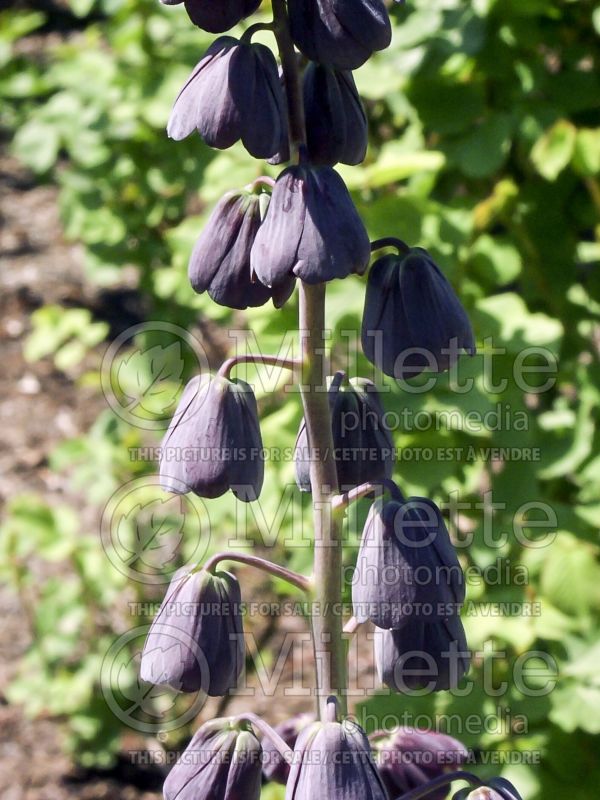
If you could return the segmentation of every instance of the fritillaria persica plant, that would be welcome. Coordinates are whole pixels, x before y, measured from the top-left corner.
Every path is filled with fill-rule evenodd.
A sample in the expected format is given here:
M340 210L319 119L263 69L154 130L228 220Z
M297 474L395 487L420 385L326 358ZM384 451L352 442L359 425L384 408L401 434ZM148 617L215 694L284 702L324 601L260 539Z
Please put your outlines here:
M256 800L266 779L286 783L286 800L366 800L444 798L453 780L462 779L476 787L460 791L457 797L517 800L517 790L501 778L484 787L476 777L459 769L467 753L461 744L439 733L398 730L370 738L346 715L346 638L368 619L376 626L375 652L379 678L394 691L453 689L469 667L470 656L459 614L465 593L463 575L439 509L429 498L405 497L392 479L392 441L383 424L383 407L373 382L339 372L329 378L325 345L325 298L327 282L367 273L372 252L386 251L368 271L362 338L365 356L386 375L397 379L449 369L463 352L474 354L475 345L468 317L446 278L427 252L391 237L371 242L335 163L359 164L367 149L367 120L351 72L390 42L391 26L384 0L272 0L273 21L249 26L240 39L223 34L207 49L176 99L167 133L177 141L197 132L211 147L228 148L239 140L253 157L289 163L275 180L262 176L245 188L234 187L218 202L190 257L189 276L193 289L234 310L272 302L277 309L298 290L301 359L246 355L226 360L216 375L194 377L186 387L165 438L159 474L164 490L214 499L229 491L245 503L259 499L264 479L260 422L253 388L231 375L241 361L275 365L290 370L299 384L304 414L296 444L296 473L299 490L312 493L314 533L314 571L308 577L253 555L224 552L195 567L176 574L151 628L142 657L141 678L185 692L200 690L217 697L236 687L244 657L240 586L235 576L217 568L221 561L243 562L284 579L309 596L316 663L318 716L293 718L275 730L252 713L207 722L198 731L165 781L165 799ZM360 498L372 499L353 578L354 617L345 624L337 612L342 595L342 523L346 507ZM192 23L220 35L257 10L260 0L183 0ZM272 32L278 53L251 40L259 29Z

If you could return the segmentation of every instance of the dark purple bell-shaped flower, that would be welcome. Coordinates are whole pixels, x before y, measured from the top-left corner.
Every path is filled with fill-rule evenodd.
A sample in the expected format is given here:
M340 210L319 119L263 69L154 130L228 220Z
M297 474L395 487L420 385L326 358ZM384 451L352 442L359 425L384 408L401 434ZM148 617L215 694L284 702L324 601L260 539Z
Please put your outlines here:
M207 144L218 149L227 149L240 139L251 155L257 158L269 158L280 151L287 136L287 123L284 92L278 76L277 64L271 50L263 45L241 41L229 36L223 36L213 42L190 76L175 102L167 127L168 136L176 140L183 140L196 129Z
M192 573L181 569L173 578L148 634L142 654L140 675L143 680L155 684L165 684L178 691L187 692L202 691L211 696L221 696L236 686L244 661L244 644L241 611L241 595L238 581L231 573L221 571L212 574L204 570Z
M265 737L262 742L264 756L263 761L263 773L265 780L279 783L285 785L289 776L290 766L284 759L270 738ZM314 722L314 718L312 714L305 713L296 715L275 726L274 730L290 748L294 749L299 733L310 724Z
M259 800L261 791L262 761L262 750L260 742L249 725L244 725L228 719L217 719L204 724L197 732L168 775L163 787L164 800Z
M456 687L469 668L470 656L462 623L459 616L454 615L436 622L423 622L417 618L411 619L399 630L385 630L377 628L375 632L375 659L379 678L386 686L401 693L418 689L428 689L432 691L448 690Z
M398 728L388 734L378 732L369 737L378 769L390 797L396 798L405 793L424 785L446 773L459 767L468 756L468 751L458 740L441 733L405 728ZM446 786L427 796L433 800L445 800L449 788Z
M366 481L381 481L391 476L393 461L393 442L383 420L383 409L375 385L366 379L354 379L344 386L345 374L339 371L331 380L328 392L328 397L331 416L334 451L339 489L344 492ZM295 447L296 482L301 491L311 491L310 468L312 459L320 454L311 454L304 418L300 425Z
M373 382L368 379L358 377L350 379L350 385L355 392L358 399L360 427L362 438L363 464L364 468L359 483L369 480L375 482L385 479L390 479L392 474L394 455L394 443L390 430L385 421L385 413L378 390ZM351 422L345 422L345 429L348 429Z
M256 400L251 387L243 381L205 375L193 378L186 386L161 446L160 469L160 482L163 489L178 494L192 492L201 497L217 498L230 489L238 499L249 502L257 499L262 488L264 476L262 444Z
M301 52L310 60L342 69L350 70L358 68L376 51L384 49L391 43L391 26L387 10L382 0L288 0L288 5L292 37Z
M265 193L258 195L248 191L243 190L227 193L217 204L199 238L191 255L188 271L191 285L198 294L207 291L212 300L221 305L236 309L263 306L270 298L278 309L289 298L294 286L293 277L273 291L263 285L252 273L250 265L250 252L262 220L262 210L269 200L269 195Z
M307 137L307 149L311 163L334 165L339 162L351 165L360 164L365 158L368 141L368 127L367 118L350 71L337 70L322 64L310 63L305 72L303 89Z
M232 28L243 19L251 15L259 7L261 0L160 0L165 5L177 5L183 3L192 22L198 27L211 33L222 33Z
M463 574L441 514L435 503L425 498L414 497L404 501L398 489L398 496L386 502L380 497L373 502L365 524L353 579L352 589L354 616L361 622L370 619L376 626L386 629L402 628L410 620L429 622L441 620L452 614L458 614L465 595Z
M457 360L461 352L475 354L475 344L472 329L467 315L450 284L425 250L413 247L407 255L387 255L376 261L369 272L362 325L362 347L367 358L387 375L398 379L412 377L426 369L442 372L450 368Z
M251 265L254 272L266 286L275 287L286 283L291 275L311 284L347 277L351 273L363 274L368 264L370 244L364 225L340 176L331 167L314 167L300 165L289 167L281 173L275 185L266 218L256 236L251 255Z
M349 720L341 722L317 722L304 729L298 737L285 795L286 800L313 800L320 798L331 800L387 800L386 792L372 757L369 741L361 728Z

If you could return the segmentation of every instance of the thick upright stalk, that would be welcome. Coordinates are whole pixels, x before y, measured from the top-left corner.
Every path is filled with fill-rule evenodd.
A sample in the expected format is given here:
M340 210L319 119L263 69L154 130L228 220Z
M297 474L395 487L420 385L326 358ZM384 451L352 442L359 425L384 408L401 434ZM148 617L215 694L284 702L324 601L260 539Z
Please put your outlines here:
M346 709L346 652L341 611L342 585L342 546L340 521L333 515L332 500L337 492L337 478L328 397L325 382L327 371L324 334L325 316L325 285L311 286L301 283L299 320L302 340L303 369L302 396L310 458L310 477L312 493L314 537L314 605L312 623L317 671L317 690L321 717L325 718L328 697L335 695L338 699L343 714Z
M334 457L330 414L326 386L327 363L324 333L325 325L325 284L310 286L299 281L299 323L302 352L302 396L308 443L311 454L310 476L312 491L314 536L314 602L312 624L316 663L318 703L321 718L326 719L328 697L337 696L342 713L346 712L346 653L341 612L342 584L342 547L340 525L332 513L332 499L337 492L337 474ZM291 155L296 161L306 140L301 78L296 55L291 37L285 0L272 0L276 36L287 95Z
M306 141L301 79L296 55L291 37L285 0L272 0L272 6L274 18L274 31L277 42L286 91L288 114L290 146L292 159L297 156L298 150Z

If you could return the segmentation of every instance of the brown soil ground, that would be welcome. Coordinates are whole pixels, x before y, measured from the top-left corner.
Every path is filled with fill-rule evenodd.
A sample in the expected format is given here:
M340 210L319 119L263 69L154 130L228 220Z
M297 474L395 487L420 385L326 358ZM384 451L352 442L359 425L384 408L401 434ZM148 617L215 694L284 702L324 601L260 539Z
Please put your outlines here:
M56 500L64 490L47 466L47 456L61 439L85 432L103 406L102 398L76 387L73 381L54 368L50 359L30 364L23 357L23 343L30 330L30 313L45 303L91 306L98 300L93 289L82 280L81 251L63 240L56 206L57 192L53 186L38 186L11 158L0 159L0 386L0 425L3 432L0 442L0 504L4 505L13 495L31 491ZM160 787L160 781L155 775L129 774L122 768L109 775L89 775L77 770L61 750L60 731L53 720L27 720L18 708L9 706L4 698L5 688L29 642L29 633L18 597L4 585L0 589L0 796L5 800L63 800L67 798L156 798Z

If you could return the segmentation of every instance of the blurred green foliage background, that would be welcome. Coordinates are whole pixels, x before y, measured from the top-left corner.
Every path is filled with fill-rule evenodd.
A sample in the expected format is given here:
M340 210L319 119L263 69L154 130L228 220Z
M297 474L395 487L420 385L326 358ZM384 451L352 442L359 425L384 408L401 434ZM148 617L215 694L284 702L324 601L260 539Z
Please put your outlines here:
M478 655L471 675L477 688L467 697L375 698L365 706L372 715L404 710L433 714L483 715L500 721L493 731L461 735L468 746L500 752L541 752L540 765L510 764L501 769L530 800L571 798L597 798L599 784L600 678L599 448L600 364L600 11L591 0L411 0L393 8L394 42L355 74L370 117L371 145L364 166L341 169L374 238L392 234L431 250L472 315L481 355L461 365L461 376L474 378L474 390L459 395L443 375L428 394L413 394L387 380L386 407L392 411L453 412L453 424L395 431L400 452L422 448L514 447L539 451L534 461L455 458L398 462L395 475L408 493L427 495L444 504L456 494L466 504L452 530L461 548L461 560L472 576L497 562L506 578L494 585L472 579L465 622L471 647L480 651L488 641L508 654L496 663L495 678L511 682L501 698L485 695L481 676L490 656ZM88 277L101 287L118 286L126 268L144 301L147 318L201 330L208 323L252 329L264 353L277 347L282 335L295 326L295 299L280 313L269 306L236 316L189 289L186 273L188 254L213 204L226 190L244 185L264 170L238 147L224 153L211 151L197 138L171 143L163 130L176 93L212 38L194 28L181 8L167 9L152 0L70 0L59 13L50 6L11 8L0 13L0 89L3 131L15 156L42 180L58 183L65 236L84 245ZM27 599L35 639L10 690L9 701L64 720L67 746L86 764L110 765L119 749L124 727L106 705L99 682L101 661L114 639L139 621L122 609L133 600L160 599L162 588L131 582L105 556L97 528L80 518L78 509L31 496L14 498L5 515L0 543L0 573ZM154 473L153 463L129 458L130 448L157 443L159 438L105 410L85 437L64 442L51 456L51 468L67 475L99 513L121 485ZM108 326L83 309L52 307L35 311L26 351L28 359L53 358L57 368L68 371L110 335ZM327 319L333 333L335 367L342 367L348 340L360 375L372 374L357 345L365 280L353 277L330 288ZM292 446L300 415L298 399L277 388L259 393L265 446ZM555 690L527 697L514 685L514 662L531 649L551 654L560 672ZM555 385L547 391L524 390L513 378L514 359L530 347L546 348L559 359ZM124 352L113 363L123 395L135 396L140 373L153 374L153 346L170 339L141 331L135 361ZM291 463L270 463L261 505L273 516L285 486L294 480ZM545 503L556 519L526 534L535 546L523 546L513 524L531 522L526 503ZM236 509L232 496L209 503L213 530L231 530ZM483 603L506 600L538 604L541 614L489 615ZM119 535L134 561L145 535L132 512ZM174 401L187 363L166 357L162 378ZM32 557L65 566L66 575L35 581L27 566ZM492 412L500 405L513 424L472 426L467 414ZM279 545L281 553L296 569L309 569L311 549ZM198 537L191 521L171 559L181 564ZM173 531L155 485L145 487L163 530ZM130 693L137 682L135 663L124 663L117 692ZM494 391L483 379L484 356L491 358L495 379L507 378L507 386ZM21 47L26 38L57 29L63 33L40 48ZM353 562L359 518L348 526L348 564ZM504 540L494 549L486 539L486 524ZM517 565L529 570L525 586L512 579ZM80 379L101 389L99 372L88 372ZM528 717L525 733L510 722L518 713ZM519 414L528 422L519 430L513 423ZM480 768L483 775L500 771L493 765ZM153 535L156 514L146 523ZM220 549L214 536L209 551Z

